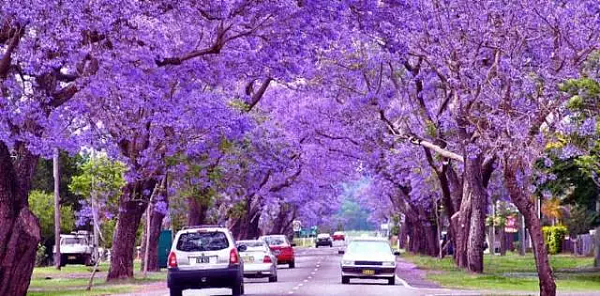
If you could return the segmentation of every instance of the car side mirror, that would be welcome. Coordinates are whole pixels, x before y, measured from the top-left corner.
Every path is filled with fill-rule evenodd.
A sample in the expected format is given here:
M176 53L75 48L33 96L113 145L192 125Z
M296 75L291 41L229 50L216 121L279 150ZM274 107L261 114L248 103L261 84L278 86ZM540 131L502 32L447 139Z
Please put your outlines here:
M339 251L338 249L338 254L345 254L345 250L340 249Z
M292 243L291 245L292 247L296 247L296 243Z
M400 256L400 251L396 250L395 252L394 250L394 255L396 256Z
M245 252L247 250L247 246L245 245L241 245L237 247L237 250L240 252Z

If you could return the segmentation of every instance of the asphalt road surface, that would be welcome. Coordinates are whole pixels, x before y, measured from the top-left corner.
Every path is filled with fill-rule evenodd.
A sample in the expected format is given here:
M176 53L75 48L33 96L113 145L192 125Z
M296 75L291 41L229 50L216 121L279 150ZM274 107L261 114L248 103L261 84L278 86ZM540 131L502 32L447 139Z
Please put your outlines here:
M269 284L267 279L245 279L245 295L317 295L321 296L338 295L366 296L393 295L440 295L455 294L448 290L433 288L418 282L419 287L410 284L402 278L401 270L394 286L388 285L386 280L369 280L351 279L350 284L341 285L340 265L341 255L338 255L337 248L322 247L318 249L310 248L296 250L296 269L289 269L286 264L278 267L278 282ZM230 289L206 289L202 290L185 290L183 296L231 295ZM415 275L406 274L407 278ZM169 293L160 295L167 296Z

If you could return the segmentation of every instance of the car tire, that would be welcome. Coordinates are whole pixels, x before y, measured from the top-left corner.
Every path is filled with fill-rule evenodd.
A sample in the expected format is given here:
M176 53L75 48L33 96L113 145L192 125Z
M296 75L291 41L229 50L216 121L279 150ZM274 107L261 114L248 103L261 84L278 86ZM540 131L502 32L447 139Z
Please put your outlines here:
M388 280L388 284L391 285L395 285L395 277L390 278Z
M295 268L295 261L291 261L289 264L289 268Z
M170 292L169 295L172 296L182 296L182 290L180 289L174 288L170 288Z
M319 246L320 245L315 245L315 248L318 248Z
M342 276L342 281L341 279L342 284L349 284L349 277Z
M237 283L231 288L232 290L232 295L235 296L244 295L244 288L243 281L241 281Z
M276 282L278 281L278 277L275 275L276 276L272 276L268 278L269 282Z

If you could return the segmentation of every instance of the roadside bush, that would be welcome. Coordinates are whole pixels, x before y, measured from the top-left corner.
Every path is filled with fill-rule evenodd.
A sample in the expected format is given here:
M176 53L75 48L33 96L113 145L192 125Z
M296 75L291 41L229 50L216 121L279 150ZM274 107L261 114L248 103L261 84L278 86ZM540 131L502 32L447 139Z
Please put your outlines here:
M38 244L37 250L36 251L35 266L37 267L44 266L46 263L47 256L46 253L46 247L42 244Z
M566 227L561 225L556 226L546 226L542 228L543 234L547 249L550 254L555 254L560 253L562 247L562 243L568 231Z

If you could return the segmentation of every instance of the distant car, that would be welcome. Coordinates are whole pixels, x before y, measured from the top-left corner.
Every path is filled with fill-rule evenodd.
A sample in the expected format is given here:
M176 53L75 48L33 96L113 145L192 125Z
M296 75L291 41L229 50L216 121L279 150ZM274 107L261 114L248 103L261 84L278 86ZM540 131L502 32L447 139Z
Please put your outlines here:
M269 235L260 237L260 239L266 242L269 247L271 251L277 258L277 264L288 264L290 268L295 268L295 256L293 246L296 246L293 244L291 244L285 235Z
M336 233L335 231L332 237L334 241L343 241L345 240L345 236L344 232L338 231Z
M330 235L331 234L325 233L320 233L322 234L318 234L315 243L315 247L317 248L320 246L327 246L332 247L333 245L332 239Z
M395 285L396 256L398 253L393 253L391 247L387 239L369 238L354 239L348 246L342 259L341 264L341 276L342 284L348 284L351 278L370 279L384 279L388 280L388 284Z
M238 248L243 245L247 248L245 251L239 253L244 263L244 268L243 273L245 277L253 278L268 277L269 282L277 282L277 258L270 250L266 243L261 240L243 240L236 243Z
M87 266L93 266L98 258L94 253L94 246L92 242L92 236L86 231L80 231L69 234L60 234L60 251L61 255L60 264L62 266L69 264L83 264ZM52 253L56 253L56 248L55 246Z
M226 228L215 226L202 226L200 227L185 228L177 233L173 242L168 258L168 268L167 281L171 296L182 296L182 291L186 289L215 288L231 288L234 296L244 295L243 264L239 253L246 251L244 244L237 248L231 232Z

